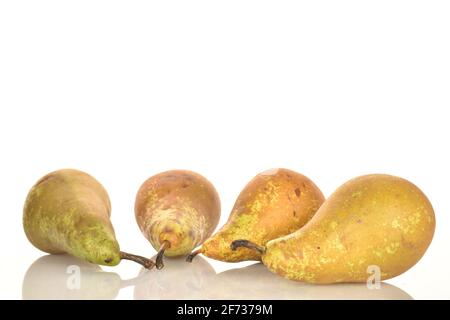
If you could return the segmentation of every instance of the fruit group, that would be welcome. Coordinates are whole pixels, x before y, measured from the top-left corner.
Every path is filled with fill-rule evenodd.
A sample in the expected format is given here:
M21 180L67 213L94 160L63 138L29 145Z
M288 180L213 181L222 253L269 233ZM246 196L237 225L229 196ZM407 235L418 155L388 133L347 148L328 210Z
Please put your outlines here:
M204 177L194 172L183 170L173 170L158 174L145 181L138 191L135 204L135 214L138 225L144 235L158 252L156 264L158 269L163 267L162 256L180 256L188 254L196 247L204 242L212 233L216 227L220 217L220 201L217 192L212 184Z
M235 241L232 245L233 249L243 246L249 246L262 253L262 261L272 271L289 279L317 283L366 282L370 275L369 270L379 270L381 280L392 278L408 270L423 256L433 237L435 226L435 218L433 209L427 198L415 185L404 179L388 175L375 174L359 177L349 181L337 189L324 203L310 222L301 229L287 236L270 241L264 246L255 245L243 240Z
M205 242L200 250L194 252L192 256L200 252L208 257L218 260L230 262L235 262L247 260L260 260L260 253L243 247L233 252L230 248L230 244L235 240L245 238L258 245L265 245L267 241L289 234L300 228L311 219L324 200L323 194L311 180L300 174L287 169L272 169L259 174L251 180L241 192L226 224L212 237Z
M99 182L86 173L71 169L65 169L50 173L39 180L32 188L27 197L24 208L23 223L25 232L30 242L39 249L47 253L56 254L66 253L96 264L111 266L117 265L121 259L128 259L139 263L148 268L153 266L152 260L129 254L120 251L110 219L111 205L107 192Z

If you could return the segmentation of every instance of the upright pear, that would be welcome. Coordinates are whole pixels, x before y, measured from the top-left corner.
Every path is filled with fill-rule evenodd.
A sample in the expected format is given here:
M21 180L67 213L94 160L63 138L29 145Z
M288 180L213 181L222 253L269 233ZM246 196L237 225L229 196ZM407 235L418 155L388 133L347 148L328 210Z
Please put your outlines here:
M241 192L233 208L227 223L212 237L206 241L200 249L194 252L187 258L189 262L197 253L202 253L208 257L218 260L229 262L236 262L248 260L260 260L261 256L257 251L242 248L236 251L230 250L230 244L235 240L245 238L258 245L265 245L267 241L289 234L300 228L310 220L324 201L324 196L317 186L308 178L296 172L286 169L272 169L259 174L250 181Z
M411 268L423 256L433 237L435 226L435 215L431 204L422 191L409 181L390 175L373 174L359 177L349 181L337 189L324 203L313 218L301 229L287 236L270 241L264 246L255 245L245 240L235 241L232 245L233 250L241 246L250 247L262 254L262 261L271 271L290 279L320 284L350 282L365 282L371 277L383 280L397 276Z
M109 266L117 265L121 259L132 260L141 264L146 268L150 268L154 265L152 261L143 257L121 252L110 220L111 206L107 192L99 182L86 173L71 169L64 169L47 174L33 186L28 195L24 206L23 223L26 235L31 243L40 250L53 254L67 253L92 263Z
M216 227L220 217L220 202L218 194L213 185L204 177L194 172L185 170L173 170L158 174L146 180L140 188L136 196L135 209L136 220L143 234L157 251L156 266L160 270L163 266L163 256L175 257L188 254L196 247L204 242L212 233Z

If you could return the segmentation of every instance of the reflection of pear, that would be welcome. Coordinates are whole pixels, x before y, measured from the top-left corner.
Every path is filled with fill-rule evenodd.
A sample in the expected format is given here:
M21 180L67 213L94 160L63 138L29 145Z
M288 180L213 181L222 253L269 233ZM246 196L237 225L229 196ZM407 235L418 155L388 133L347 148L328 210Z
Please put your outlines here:
M396 300L406 300L413 299L406 292L392 285L385 283L381 283L380 289L368 289L366 284L352 284L314 285L291 281L280 277L272 273L262 263L257 263L250 266L238 269L233 269L217 274L215 278L211 279L208 291L210 299L274 299L302 299L306 300L313 299L362 299L375 300L379 299Z
M99 266L88 263L80 259L67 255L46 255L36 260L29 268L23 280L22 293L23 299L103 299L114 299L117 295L122 285L122 281L116 273L108 272L103 272Z
M111 205L109 197L105 189L95 178L84 172L71 169L64 169L49 173L38 181L29 192L24 206L23 221L24 230L29 241L37 248L47 253L56 254L66 253L92 263L110 266L115 266L123 259L132 260L149 268L153 267L153 262L143 257L127 253L120 250L110 218L111 212Z
M379 289L373 288L374 289L369 289L366 284L356 283L325 285L320 286L308 284L308 288L305 293L305 299L312 299L316 300L320 299L327 300L398 300L414 300L408 293L397 287L391 284L381 282Z
M135 281L134 299L207 299L207 285L214 279L215 271L207 261L201 257L197 257L192 263L192 265L186 266L185 260L180 258L172 258L166 260L164 270L159 272L150 272L143 267L138 277L139 281Z

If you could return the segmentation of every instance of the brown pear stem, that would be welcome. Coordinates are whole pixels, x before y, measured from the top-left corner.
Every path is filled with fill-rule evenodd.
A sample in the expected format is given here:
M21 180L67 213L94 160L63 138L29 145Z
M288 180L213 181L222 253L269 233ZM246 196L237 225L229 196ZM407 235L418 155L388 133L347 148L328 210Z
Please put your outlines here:
M187 262L191 263L194 258L203 251L201 249L197 249L187 256L186 261Z
M152 269L155 265L155 263L150 259L140 256L120 251L120 258L124 260L128 260L133 261L137 263L142 265L144 268L148 269Z
M168 248L170 248L170 242L166 240L164 240L160 247L160 248L156 257L156 268L159 270L163 268L164 266L163 259L165 250Z
M265 253L266 248L263 246L261 246L247 240L241 239L237 240L236 240L231 243L230 247L234 252L237 248L242 247L244 247L250 249L258 251L258 253L263 254Z

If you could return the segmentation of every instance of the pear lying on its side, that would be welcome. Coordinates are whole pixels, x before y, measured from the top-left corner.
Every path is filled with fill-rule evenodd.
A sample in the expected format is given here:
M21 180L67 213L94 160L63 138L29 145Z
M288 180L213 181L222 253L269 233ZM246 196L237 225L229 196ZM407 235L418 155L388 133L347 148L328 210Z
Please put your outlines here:
M23 220L24 230L30 242L39 249L47 253L56 254L67 253L71 255L96 264L111 266L117 265L121 259L132 260L141 264L147 268L153 267L154 263L146 258L121 252L110 219L111 205L107 192L99 182L86 173L71 169L65 169L50 173L42 178L32 187L25 202Z
M230 250L230 244L235 240L245 238L259 245L265 245L267 241L289 234L297 230L309 221L323 202L324 196L317 186L308 178L296 172L286 169L272 169L259 174L250 181L241 192L234 206L227 223L213 236L206 241L200 249L192 253L188 261L199 252L210 258L228 262L236 262L248 260L260 260L261 256L258 252L244 248L234 251Z
M220 200L217 192L212 183L198 173L186 170L171 170L152 176L143 183L137 194L135 204L135 216L139 227L143 234L157 251L156 266L160 270L163 266L163 256L175 257L187 255L196 247L204 242L212 233L216 227L220 217Z
M142 268L137 278L136 284L134 288L134 300L155 300L178 299L201 300L210 299L207 290L211 282L213 282L216 274L214 268L209 264L207 260L202 257L198 257L188 268L184 259L178 258L168 259L162 272L154 273Z
M420 260L431 242L435 228L435 218L433 208L424 194L413 184L406 180L393 176L376 174L359 177L349 181L336 190L324 203L309 223L299 230L289 235L268 242L265 247L256 245L244 240L235 241L232 245L233 250L241 246L252 247L262 254L262 261L271 271L290 279L315 283L366 282L372 272L379 270L379 276L381 280L392 278L406 271Z

